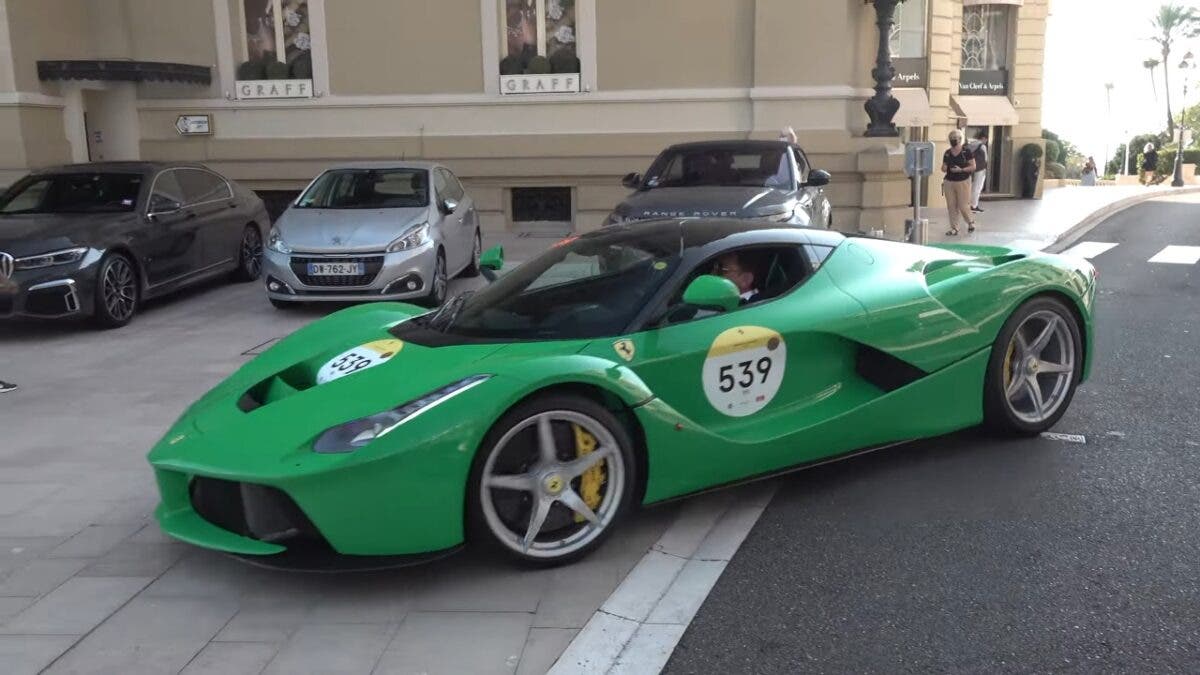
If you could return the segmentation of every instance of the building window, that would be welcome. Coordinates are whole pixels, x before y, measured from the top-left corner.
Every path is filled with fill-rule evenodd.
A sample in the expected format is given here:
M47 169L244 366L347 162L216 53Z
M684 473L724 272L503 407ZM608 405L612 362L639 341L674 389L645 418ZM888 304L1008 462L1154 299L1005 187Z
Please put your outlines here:
M963 16L962 70L998 71L1007 69L1008 59L1012 7L1007 5L977 5L964 7Z
M890 34L890 50L893 57L898 58L924 58L926 54L927 12L927 0L908 0L901 4L896 16L896 20Z
M512 188L512 218L514 222L521 223L546 222L569 223L572 219L571 187L540 187L538 188Z
M246 59L238 68L238 80L276 80L285 79L308 80L312 78L312 41L308 0L240 0L244 31L243 35Z
M578 43L577 0L497 0L499 4L501 30L499 71L502 94L573 92L580 91L581 64L577 49Z

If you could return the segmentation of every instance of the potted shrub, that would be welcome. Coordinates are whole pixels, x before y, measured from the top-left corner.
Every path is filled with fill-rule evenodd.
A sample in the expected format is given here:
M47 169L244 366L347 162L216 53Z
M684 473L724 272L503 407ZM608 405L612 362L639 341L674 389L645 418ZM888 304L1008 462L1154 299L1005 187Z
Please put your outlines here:
M259 80L266 79L265 64L260 61L249 60L240 64L237 69L237 80Z
M266 79L288 79L290 76L290 67L285 63L276 61L272 61L265 66Z
M1029 143L1022 147L1019 154L1020 160L1020 172L1023 198L1028 199L1035 198L1041 169L1041 160L1044 153L1042 147L1035 143Z

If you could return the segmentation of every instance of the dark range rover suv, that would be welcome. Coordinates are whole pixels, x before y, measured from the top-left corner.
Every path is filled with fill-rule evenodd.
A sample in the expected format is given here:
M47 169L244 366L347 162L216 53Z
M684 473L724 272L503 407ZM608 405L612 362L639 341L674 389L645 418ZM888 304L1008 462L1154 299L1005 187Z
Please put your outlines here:
M0 195L0 318L14 316L53 318L89 316L104 327L125 326L134 316L141 301L219 275L231 275L240 280L253 280L261 274L263 234L270 224L262 202L255 194L201 165L132 162L71 165L35 172L21 179Z
M832 227L832 207L823 189L830 181L830 173L811 168L806 155L800 147L786 141L767 141L733 140L679 144L667 148L658 156L644 176L635 173L627 174L621 182L635 192L621 202L605 221L604 225L653 218L702 217L747 218L825 228Z

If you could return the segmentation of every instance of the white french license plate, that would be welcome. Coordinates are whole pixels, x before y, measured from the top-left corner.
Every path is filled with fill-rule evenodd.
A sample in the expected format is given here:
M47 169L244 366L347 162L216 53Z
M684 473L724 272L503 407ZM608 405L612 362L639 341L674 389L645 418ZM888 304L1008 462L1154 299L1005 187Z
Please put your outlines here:
M359 276L365 274L365 265L361 263L332 262L334 263L307 263L308 276Z

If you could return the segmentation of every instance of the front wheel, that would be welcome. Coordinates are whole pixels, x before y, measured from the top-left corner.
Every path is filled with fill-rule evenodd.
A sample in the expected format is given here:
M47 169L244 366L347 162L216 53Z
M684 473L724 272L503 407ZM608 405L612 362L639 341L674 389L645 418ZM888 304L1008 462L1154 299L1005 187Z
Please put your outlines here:
M1050 429L1065 413L1073 396L1082 373L1083 353L1080 327L1074 315L1064 303L1052 297L1037 297L1021 305L1007 321L994 343L985 380L984 404L985 424L992 430L1011 435L1034 435Z
M130 259L121 253L112 253L105 256L99 266L95 290L95 309L92 321L104 328L115 328L127 325L133 318L139 306L139 285L137 273Z
M623 424L607 409L590 399L572 394L536 397L507 412L486 436L474 463L468 487L470 528L482 538L523 563L546 566L562 564L581 558L597 548L632 507L636 468L631 439Z
M466 268L461 272L460 276L466 278L478 277L481 271L480 261L482 249L481 235L478 229L474 235L471 259Z
M438 250L433 276L430 282L431 286L429 294L425 296L422 301L423 305L434 308L441 306L445 300L449 283L444 252Z

